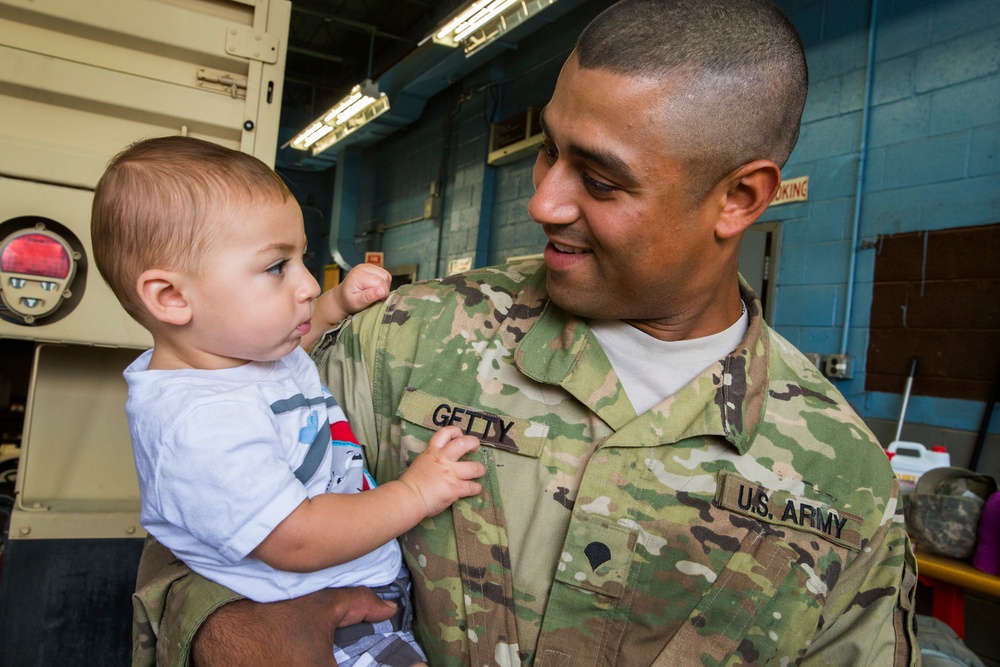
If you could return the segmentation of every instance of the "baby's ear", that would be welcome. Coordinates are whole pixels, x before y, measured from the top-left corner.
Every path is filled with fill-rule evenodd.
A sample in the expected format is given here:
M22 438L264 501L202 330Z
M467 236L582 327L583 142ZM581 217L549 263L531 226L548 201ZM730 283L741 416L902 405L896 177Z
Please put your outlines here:
M142 273L137 280L137 288L139 296L145 308L153 318L163 323L181 326L185 325L191 320L192 314L190 306L182 290L183 277L177 272L160 269L151 269Z

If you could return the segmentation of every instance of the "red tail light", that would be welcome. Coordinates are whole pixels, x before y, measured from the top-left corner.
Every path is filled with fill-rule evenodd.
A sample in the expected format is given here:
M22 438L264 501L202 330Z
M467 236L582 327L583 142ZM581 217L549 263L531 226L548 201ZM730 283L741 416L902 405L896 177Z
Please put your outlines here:
M15 238L0 250L0 270L5 272L63 279L70 275L71 259L66 249L56 240L44 234L29 233Z

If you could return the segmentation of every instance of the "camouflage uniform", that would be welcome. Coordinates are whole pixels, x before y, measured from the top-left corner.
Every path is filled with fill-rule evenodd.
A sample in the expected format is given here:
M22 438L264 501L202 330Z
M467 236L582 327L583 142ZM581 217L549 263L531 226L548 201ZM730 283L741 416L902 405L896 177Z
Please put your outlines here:
M546 299L543 270L530 263L477 271L402 289L385 303L360 314L340 332L336 346L329 337L313 352L321 372L368 451L370 468L379 482L396 478L438 427L451 422L480 437L483 447L474 455L488 466L482 493L421 524L401 540L414 580L418 635L433 665L642 666L766 664L846 665L908 665L920 662L912 630L915 565L897 504L898 487L881 447L851 408L802 356L763 323L756 297L743 285L751 323L744 340L734 352L647 413L637 416L585 321L564 312ZM189 583L182 591L187 614L204 615L213 602ZM147 596L163 598L162 585Z

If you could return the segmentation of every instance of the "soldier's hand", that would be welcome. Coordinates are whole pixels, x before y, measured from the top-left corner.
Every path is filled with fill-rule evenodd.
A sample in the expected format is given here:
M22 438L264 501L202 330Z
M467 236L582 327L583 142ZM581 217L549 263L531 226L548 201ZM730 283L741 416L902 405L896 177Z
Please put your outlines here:
M258 667L281 665L287 667L337 667L333 657L334 633L337 628L361 622L376 622L388 619L396 612L395 604L383 601L366 588L346 588L342 589L326 589L295 599L269 603L258 603L247 600L238 600L222 606L207 618L195 636L192 648L192 662L197 667L223 667L227 666Z

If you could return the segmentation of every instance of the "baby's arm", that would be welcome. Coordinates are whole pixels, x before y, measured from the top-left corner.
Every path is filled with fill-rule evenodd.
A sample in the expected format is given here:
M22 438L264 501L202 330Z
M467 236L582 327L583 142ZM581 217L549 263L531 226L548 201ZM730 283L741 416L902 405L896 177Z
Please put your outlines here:
M481 485L471 480L486 474L482 463L458 460L465 454L478 449L478 438L463 435L458 427L450 426L440 430L431 437L427 449L420 453L398 480L385 483L369 491L351 494L322 494L302 502L251 554L276 569L295 572L309 572L345 563L372 551L409 530L426 517L437 515L459 498L479 494Z
M375 265L366 263L357 265L351 269L343 281L317 298L311 322L310 332L300 339L300 346L307 350L329 329L351 315L388 296L392 276L384 269Z

